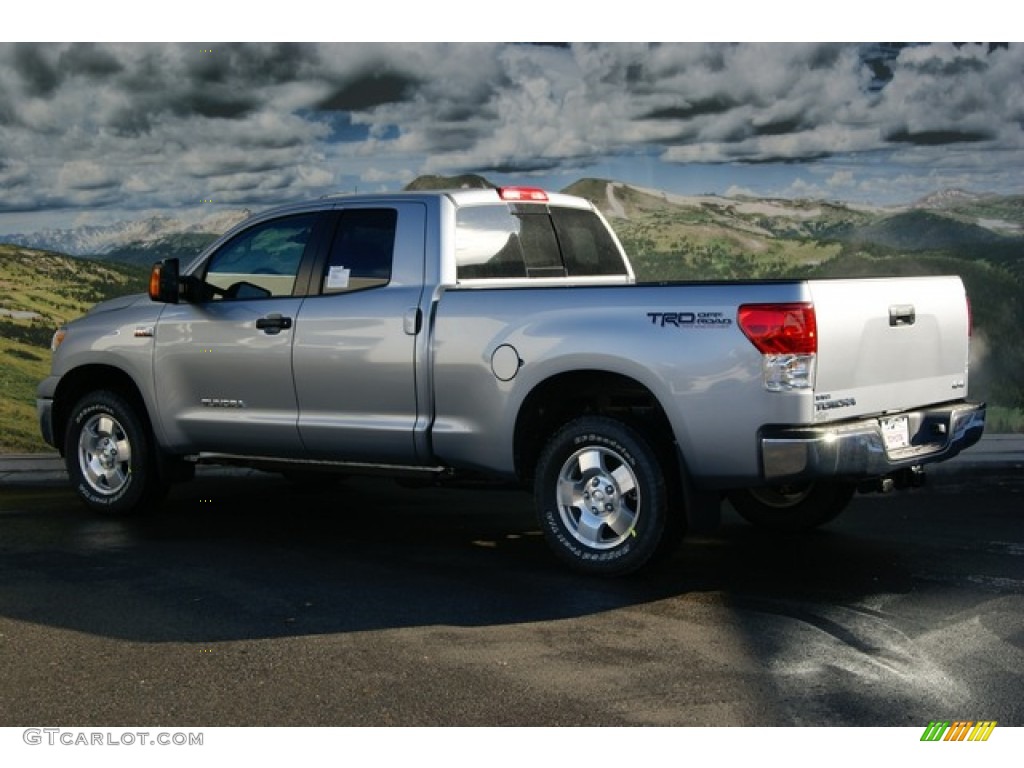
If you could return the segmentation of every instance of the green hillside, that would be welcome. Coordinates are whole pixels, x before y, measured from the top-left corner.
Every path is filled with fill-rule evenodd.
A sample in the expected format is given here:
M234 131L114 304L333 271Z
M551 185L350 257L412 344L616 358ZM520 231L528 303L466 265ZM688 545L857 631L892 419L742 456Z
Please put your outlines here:
M977 246L990 246L1001 242L1007 238L977 224L964 221L952 216L930 211L912 210L890 216L844 234L843 238L849 242L875 244L890 248L916 252L939 249L961 249Z
M1019 195L1011 196L974 196L964 200L955 200L941 208L943 212L950 216L966 222L976 222L980 220L997 220L1018 229L1024 228L1024 196Z
M53 253L0 244L0 388L5 394L0 400L0 452L30 452L50 449L42 442L36 421L35 386L48 374L50 365L49 345L54 331L59 325L83 314L96 302L144 290L149 270L75 258Z
M563 191L590 199L608 219L632 261L640 279L652 281L737 279L785 276L796 269L812 267L836 257L843 250L838 236L869 221L871 217L843 207L818 202L739 199L710 196L679 197L598 179L582 179Z

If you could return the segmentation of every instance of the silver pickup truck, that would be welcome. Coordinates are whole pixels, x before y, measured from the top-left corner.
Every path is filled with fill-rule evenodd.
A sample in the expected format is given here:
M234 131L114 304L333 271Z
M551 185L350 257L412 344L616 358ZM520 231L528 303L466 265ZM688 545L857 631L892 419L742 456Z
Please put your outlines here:
M174 259L155 265L148 294L106 302L56 333L52 373L38 388L38 411L44 439L63 453L73 485L88 506L110 515L148 509L172 481L189 477L197 462L232 463L309 477L316 472L391 474L445 480L489 478L532 485L541 529L557 556L592 574L632 572L673 548L685 531L712 528L725 498L751 523L794 530L819 525L839 514L855 492L919 483L922 465L950 458L980 439L985 406L967 401L970 309L959 278L638 284L616 236L589 201L532 188L331 197L262 213L228 232L182 271Z

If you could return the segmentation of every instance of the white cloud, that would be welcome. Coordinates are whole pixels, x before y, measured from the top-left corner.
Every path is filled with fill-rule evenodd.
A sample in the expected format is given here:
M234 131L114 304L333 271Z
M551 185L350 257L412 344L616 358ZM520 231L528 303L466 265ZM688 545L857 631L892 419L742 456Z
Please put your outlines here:
M991 51L980 46L933 45L894 50L877 70L868 66L858 46L819 44L577 44L569 47L505 44L180 44L0 44L0 209L87 205L151 208L179 206L212 196L254 206L366 183L397 186L424 172L547 173L555 176L637 153L688 175L693 165L738 163L739 187L783 189L824 158L843 160L819 182L803 178L789 190L826 195L900 195L945 182L1020 190L1019 170L1024 161L1024 45ZM792 169L786 181L754 182L760 167L778 168L781 161Z
M63 191L88 190L111 187L119 184L118 176L111 168L90 160L74 160L66 163L61 167L58 176L58 188Z
M402 168L395 170L388 170L376 167L372 167L367 169L360 174L360 180L370 183L384 184L389 183L400 183L415 177L416 172L409 168Z
M855 178L853 172L848 170L841 170L834 173L827 179L826 186L831 189L838 190L842 190L851 188L855 186Z

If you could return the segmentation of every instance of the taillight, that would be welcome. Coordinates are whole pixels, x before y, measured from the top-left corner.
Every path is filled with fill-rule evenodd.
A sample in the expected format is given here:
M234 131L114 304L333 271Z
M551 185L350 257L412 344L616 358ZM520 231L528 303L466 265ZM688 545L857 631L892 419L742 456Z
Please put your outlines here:
M814 354L817 350L817 334L815 310L811 303L791 303L789 304L758 304L742 305L738 311L738 322L741 329L748 338L762 354Z
M766 389L773 392L813 389L816 369L817 336L816 317L813 305L809 303L787 303L783 304L756 304L742 305L738 311L737 320L742 331L763 356L762 361L763 382Z
M512 186L499 188L498 192L501 199L513 202L517 201L544 202L548 202L548 194L542 189L529 187Z

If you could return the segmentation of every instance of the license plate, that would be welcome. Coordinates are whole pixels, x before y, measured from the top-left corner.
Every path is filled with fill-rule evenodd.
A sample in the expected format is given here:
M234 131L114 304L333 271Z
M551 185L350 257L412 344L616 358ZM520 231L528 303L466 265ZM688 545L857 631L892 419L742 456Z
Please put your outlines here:
M880 421L881 427L886 450L890 452L908 447L910 443L908 420L906 416L901 416L882 420Z

